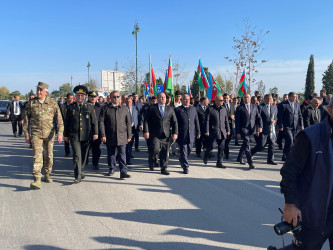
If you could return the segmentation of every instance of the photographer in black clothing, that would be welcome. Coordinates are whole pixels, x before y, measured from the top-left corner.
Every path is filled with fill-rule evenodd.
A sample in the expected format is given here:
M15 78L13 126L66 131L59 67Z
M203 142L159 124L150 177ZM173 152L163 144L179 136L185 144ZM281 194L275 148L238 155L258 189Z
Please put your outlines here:
M333 247L333 157L333 137L332 133L333 125L333 99L332 97L327 107L328 117L320 123L312 125L299 133L296 140L295 144L292 148L281 171L282 178L281 185L281 191L284 195L285 199L285 206L283 216L284 220L296 226L298 216L301 220L302 230L294 235L293 243L283 249L310 249L312 250L321 249L326 240L329 239L331 250Z

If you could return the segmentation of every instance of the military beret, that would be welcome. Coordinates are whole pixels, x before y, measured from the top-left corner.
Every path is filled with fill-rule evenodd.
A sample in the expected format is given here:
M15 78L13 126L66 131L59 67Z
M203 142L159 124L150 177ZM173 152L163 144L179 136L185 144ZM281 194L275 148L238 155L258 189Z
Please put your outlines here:
M81 85L79 85L75 87L73 91L74 91L75 94L82 94L87 95L88 91L88 90L85 86Z
M35 86L41 89L48 89L49 87L49 85L45 83L41 82L38 82L37 86Z
M99 94L95 91L89 91L88 94L88 96L97 97L98 95Z

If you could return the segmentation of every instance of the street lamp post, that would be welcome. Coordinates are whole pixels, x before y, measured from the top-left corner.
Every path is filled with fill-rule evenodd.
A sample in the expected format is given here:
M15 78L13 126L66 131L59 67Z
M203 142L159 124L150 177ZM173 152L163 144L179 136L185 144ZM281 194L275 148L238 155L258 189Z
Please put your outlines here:
M138 75L137 60L138 56L137 55L137 33L140 32L140 29L137 22L136 23L134 26L134 28L132 32L132 35L134 35L136 39L136 80L135 84L136 92L138 92L138 85L137 87L138 79Z
M90 65L91 67L89 60L88 62L88 66L87 64L88 71L88 90L90 86L89 85L90 85L89 80L89 71Z

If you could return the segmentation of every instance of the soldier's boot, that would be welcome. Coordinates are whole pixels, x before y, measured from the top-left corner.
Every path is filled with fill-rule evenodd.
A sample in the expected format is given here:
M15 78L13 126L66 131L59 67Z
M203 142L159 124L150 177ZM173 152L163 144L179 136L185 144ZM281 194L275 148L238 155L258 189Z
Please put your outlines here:
M53 181L53 179L51 178L49 173L46 173L44 177L45 178L45 182L48 183L52 183Z
M41 189L41 177L34 177L34 182L30 184L30 188L33 189Z

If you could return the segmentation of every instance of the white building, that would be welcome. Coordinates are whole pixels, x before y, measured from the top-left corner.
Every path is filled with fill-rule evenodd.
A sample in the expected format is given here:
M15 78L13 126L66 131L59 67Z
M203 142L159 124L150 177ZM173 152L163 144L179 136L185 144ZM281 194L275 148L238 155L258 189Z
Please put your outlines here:
M101 78L102 90L107 92L109 93L114 90L121 91L123 90L123 84L126 82L124 81L125 73L123 72L107 70L102 70L101 73Z

